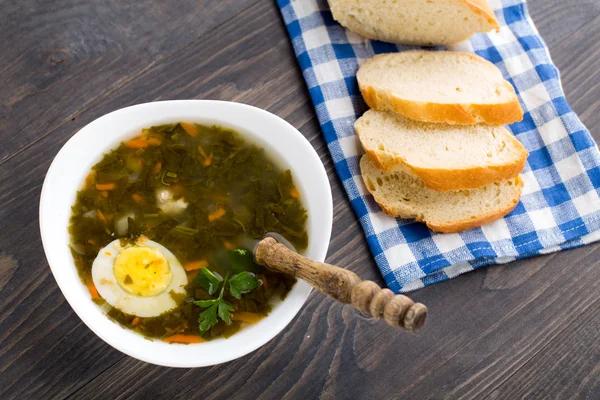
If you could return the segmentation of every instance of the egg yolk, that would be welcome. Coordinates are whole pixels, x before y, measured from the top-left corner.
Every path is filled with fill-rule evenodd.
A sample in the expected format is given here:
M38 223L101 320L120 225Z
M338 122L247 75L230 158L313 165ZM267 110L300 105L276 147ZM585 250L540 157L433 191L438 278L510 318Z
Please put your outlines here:
M145 297L154 296L163 292L170 284L172 277L170 266L168 262L160 251L155 248L134 246L125 249L119 253L115 259L113 266L113 272L117 282L122 289L128 293L138 296Z

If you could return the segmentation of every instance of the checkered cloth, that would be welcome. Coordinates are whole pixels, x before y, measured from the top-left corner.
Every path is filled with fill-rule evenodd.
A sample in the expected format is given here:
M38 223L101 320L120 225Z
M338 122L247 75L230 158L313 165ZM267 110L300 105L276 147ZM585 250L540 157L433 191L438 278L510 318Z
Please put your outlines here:
M523 173L524 187L521 201L511 214L495 223L457 234L434 234L425 225L411 220L395 219L384 214L364 187L358 164L363 151L353 129L354 122L366 109L358 89L355 73L362 62L376 54L416 48L368 40L343 28L334 21L326 0L277 0L302 70L336 169L364 230L371 250L389 288L396 292L405 292L443 281L485 265L504 263L523 258L581 246L600 239L600 202L598 191L600 184L600 156L597 146L587 130L566 102L557 69L552 63L548 50L529 16L525 0L490 0L501 26L500 33L480 34L447 49L475 53L494 63L516 89L525 113L523 120L508 127L531 153Z

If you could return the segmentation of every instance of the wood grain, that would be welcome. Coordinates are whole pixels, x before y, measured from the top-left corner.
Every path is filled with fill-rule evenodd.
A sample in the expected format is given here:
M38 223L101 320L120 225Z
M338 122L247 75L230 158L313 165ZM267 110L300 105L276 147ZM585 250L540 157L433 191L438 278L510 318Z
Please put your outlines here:
M0 34L3 38L0 54L0 72L3 77L0 89L0 131L7 132L0 147L0 161L31 144L58 125L74 118L76 113L91 105L101 96L109 93L196 39L204 33L218 26L258 0L190 0L168 3L145 0L124 2L116 0L90 2L79 0L60 0L49 2L41 0L27 0L2 8L5 24L0 24Z
M600 138L600 117L598 99L598 82L600 82L600 69L598 65L600 58L600 46L598 46L598 37L600 37L600 2L596 2L595 18L571 35L562 39L551 50L552 57L561 72L562 80L568 102L586 125L597 142ZM582 51L574 51L574 48L586 49Z
M313 291L300 313L282 333L255 352L227 364L201 369L172 369L158 367L127 357L105 344L81 323L64 299L49 272L39 241L37 210L41 183L51 160L72 133L94 119L119 107L147 101L181 98L213 98L246 102L278 114L298 128L317 150L329 176L334 198L334 225L327 263L346 266L362 278L383 283L335 171L278 11L273 1L200 1L172 4L104 2L92 5L76 0L47 3L28 1L2 7L7 23L0 26L0 31L7 40L1 43L0 139L0 275L0 398L91 398L274 399L473 398L568 397L594 398L598 391L598 318L600 274L599 244L477 271L414 293L410 297L429 306L430 314L426 329L412 337ZM569 102L598 140L600 124L598 113L600 46L600 5L597 1L559 0L531 0L528 6L560 69Z
M560 335L550 342L529 362L517 371L506 381L489 395L489 399L543 398L566 399L578 398L583 399L594 399L600 396L600 352L596 351L600 348L600 302L598 301L590 307L581 315L572 321L571 325L563 331Z

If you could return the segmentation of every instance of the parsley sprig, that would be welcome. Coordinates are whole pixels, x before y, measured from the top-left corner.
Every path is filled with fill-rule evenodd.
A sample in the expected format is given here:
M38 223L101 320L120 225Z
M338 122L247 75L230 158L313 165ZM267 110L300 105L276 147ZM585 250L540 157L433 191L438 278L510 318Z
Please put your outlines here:
M194 303L199 306L207 309L200 314L198 321L200 334L203 335L213 326L218 322L217 316L227 324L231 323L232 312L234 311L233 305L223 299L223 296L228 276L227 275L223 281L224 283L217 299L195 301ZM221 280L206 268L202 268L201 272L198 276L204 276L209 283L206 287L202 278L200 283L210 294L212 290L216 291ZM216 287L213 283L215 278L217 280Z
M224 299L225 290L228 289L230 295L237 299L241 299L242 294L249 292L260 286L260 282L256 279L254 274L247 271L243 271L230 277L228 273L224 279L215 274L204 266L193 281L198 284L206 290L211 295L215 295L220 290L218 297L214 299L193 301L195 304L202 308L207 308L200 315L198 320L200 335L204 335L210 328L217 324L219 318L227 324L231 324L232 314L235 311L233 305ZM234 250L239 255L244 255L245 250Z

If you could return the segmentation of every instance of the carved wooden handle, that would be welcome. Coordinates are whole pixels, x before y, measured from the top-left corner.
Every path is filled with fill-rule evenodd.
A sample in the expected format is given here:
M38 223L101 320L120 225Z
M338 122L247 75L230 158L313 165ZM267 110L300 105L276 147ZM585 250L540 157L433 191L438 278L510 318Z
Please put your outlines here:
M383 319L393 326L401 327L412 333L418 332L424 325L427 313L427 307L420 303L415 303L405 295L394 295L390 289L382 289L375 283L371 281L363 281L353 272L328 264L314 261L306 258L289 249L271 236L262 240L257 246L255 253L255 258L257 262L270 268L303 279L321 292L338 301L351 304L362 312L369 313L377 318Z

